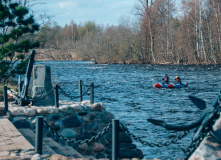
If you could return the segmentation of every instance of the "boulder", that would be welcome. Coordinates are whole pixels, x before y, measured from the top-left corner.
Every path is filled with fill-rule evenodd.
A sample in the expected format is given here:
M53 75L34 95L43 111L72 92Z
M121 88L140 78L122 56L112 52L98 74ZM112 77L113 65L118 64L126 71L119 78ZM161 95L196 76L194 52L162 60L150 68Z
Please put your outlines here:
M103 153L99 153L97 154L96 154L95 158L101 160L102 158L106 157Z
M82 143L84 144L79 144L79 146L78 146L80 150L85 151L89 150L88 149L88 144L86 143Z
M9 107L9 111L11 112L12 116L25 116L26 115L25 110L27 108L21 107Z
M84 106L89 106L90 104L90 100L84 100L86 101L82 101L81 104Z
M14 122L13 123L16 128L27 128L31 129L32 128L30 123L28 121L24 120L18 120Z
M103 103L95 103L91 105L90 106L90 110L93 111L97 111L102 112L102 111L104 107L102 106L104 106Z
M63 119L62 122L62 126L65 128L77 127L81 125L82 123L82 121L79 116L76 115L68 118Z
M59 108L51 107L47 107L47 113L50 114L58 114L59 112Z
M103 145L99 143L94 143L93 149L92 147L93 152L101 152L105 149L104 145Z
M69 105L63 105L59 107L59 110L63 112L68 112L68 110L72 107Z
M61 135L66 138L74 138L77 134L74 130L69 128L66 128L62 130Z
M82 106L79 104L72 104L71 106L75 112L79 112L83 111L83 106Z
M2 116L6 114L5 109L4 107L0 107L0 116Z
M59 120L60 116L60 114L50 114L49 116L48 114L48 119L54 121L55 121Z
M113 120L111 119L114 119L114 115L112 113L108 112L103 112L105 113L102 113L101 117L101 121L105 123L109 123Z
M37 111L38 114L46 114L47 113L47 109L45 108L38 108Z
M55 154L51 156L50 159L51 160L71 160L71 159L65 156L57 154Z
M42 158L40 154L36 154L30 159L33 160L42 160Z
M25 114L30 117L33 116L35 116L37 113L35 109L28 108L27 107L25 111L24 109Z

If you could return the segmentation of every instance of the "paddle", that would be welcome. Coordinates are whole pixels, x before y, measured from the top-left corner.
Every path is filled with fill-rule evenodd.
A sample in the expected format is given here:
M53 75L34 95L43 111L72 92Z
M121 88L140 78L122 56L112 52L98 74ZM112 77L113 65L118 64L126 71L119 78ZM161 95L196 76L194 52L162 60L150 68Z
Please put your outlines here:
M194 96L190 95L189 98L199 109L204 110L206 107L206 102L203 100Z

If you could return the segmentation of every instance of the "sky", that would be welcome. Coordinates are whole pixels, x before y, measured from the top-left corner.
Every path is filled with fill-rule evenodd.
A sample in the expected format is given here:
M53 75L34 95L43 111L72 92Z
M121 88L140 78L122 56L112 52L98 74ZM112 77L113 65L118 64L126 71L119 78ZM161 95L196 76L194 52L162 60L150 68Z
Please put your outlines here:
M79 24L82 23L89 21L93 21L97 24L110 25L118 25L120 17L125 17L132 16L132 11L137 1L138 0L46 0L42 0L43 4L36 4L31 7L35 14L38 14L45 13L48 15L52 16L54 21L58 23L58 25L63 26L70 23L72 19L75 23Z

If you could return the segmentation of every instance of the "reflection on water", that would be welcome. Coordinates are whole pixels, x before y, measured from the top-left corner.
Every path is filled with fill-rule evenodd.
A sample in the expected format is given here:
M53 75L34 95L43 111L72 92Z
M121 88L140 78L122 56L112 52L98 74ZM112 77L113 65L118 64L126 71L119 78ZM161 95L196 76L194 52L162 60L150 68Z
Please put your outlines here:
M145 120L149 118L162 119L169 123L182 125L195 121L201 116L203 112L194 106L188 98L189 95L194 95L205 100L208 105L212 105L221 88L221 75L220 77L221 66L186 66L164 65L102 65L79 61L39 61L35 63L51 66L53 79L53 84L58 83L66 91L71 91L75 88L79 80L83 80L84 84L88 85L93 81L95 85L95 102L102 102L106 105L106 110L112 112L115 116L118 119L128 127L131 132L149 142L162 142L167 141L176 136L180 132L170 131L151 124ZM185 154L180 150L187 147L193 135L192 131L188 136L181 140L176 144L160 148L152 148L148 146L143 146L139 143L133 142L144 152L145 158L177 159L183 158ZM164 74L168 74L173 83L175 76L179 76L183 82L186 82L190 85L186 88L176 89L154 89L152 86L163 78ZM64 100L68 100L66 97L60 97ZM75 94L77 95L79 91L75 90ZM84 96L84 100L90 98Z

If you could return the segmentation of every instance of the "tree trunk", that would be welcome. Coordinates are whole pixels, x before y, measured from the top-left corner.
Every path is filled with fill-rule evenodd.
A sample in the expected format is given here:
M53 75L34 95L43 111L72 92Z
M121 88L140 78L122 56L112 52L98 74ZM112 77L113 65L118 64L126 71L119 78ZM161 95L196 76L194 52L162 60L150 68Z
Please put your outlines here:
M207 57L206 56L205 48L204 43L204 38L202 28L202 8L201 7L202 3L201 2L199 3L200 7L199 10L200 8L199 13L200 13L199 17L200 19L198 20L200 20L199 24L200 34L199 33L200 37L199 36L200 39L200 43L202 50L202 51L204 55L205 61Z
M152 57L155 63L155 60L153 46L154 37L153 36L151 26L151 19L150 15L151 9L149 11L148 0L147 1L147 9L148 13L147 14L148 20L149 24L148 22L149 26L149 29L151 41L151 51ZM151 4L152 2L152 0L151 0Z

